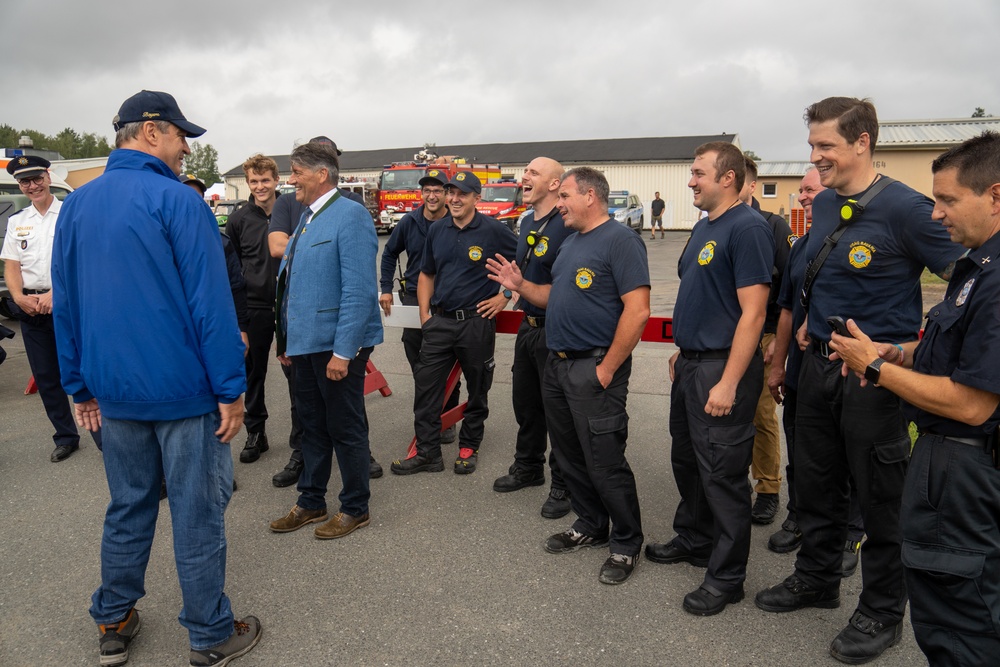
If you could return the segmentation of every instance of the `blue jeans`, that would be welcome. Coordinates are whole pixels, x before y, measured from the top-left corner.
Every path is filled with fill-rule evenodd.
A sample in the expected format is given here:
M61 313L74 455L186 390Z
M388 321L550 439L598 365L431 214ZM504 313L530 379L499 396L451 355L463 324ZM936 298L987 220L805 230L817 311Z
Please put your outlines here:
M157 520L161 479L166 478L173 530L174 552L183 601L179 622L188 630L192 649L205 649L223 643L233 633L233 615L225 592L226 545L224 513L232 494L233 470L229 444L222 444L214 434L220 423L218 411L200 416L170 421L148 422L103 418L104 462L111 500L107 509L101 548L102 583L92 596L91 616L99 625L120 622L145 593L144 580Z
M297 488L299 492L298 506L308 510L325 509L327 486L331 475L333 459L336 455L342 483L339 511L354 517L360 517L368 513L370 496L369 477L370 452L368 435L369 431L364 398L365 367L373 348L363 348L349 364L347 376L339 381L331 381L326 376L326 367L331 357L330 351L292 357L296 382L295 391L296 408L304 429L301 449L304 466Z

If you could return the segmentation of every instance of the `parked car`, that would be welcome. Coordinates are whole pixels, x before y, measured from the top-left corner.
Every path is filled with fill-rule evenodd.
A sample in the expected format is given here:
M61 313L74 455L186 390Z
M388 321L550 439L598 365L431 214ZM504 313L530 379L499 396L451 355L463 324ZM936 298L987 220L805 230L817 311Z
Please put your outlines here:
M213 211L220 229L224 232L229 216L247 203L247 200L240 199L236 200L217 200L213 202Z
M625 191L611 191L609 198L609 214L617 221L639 231L643 230L644 218L644 207L638 196Z

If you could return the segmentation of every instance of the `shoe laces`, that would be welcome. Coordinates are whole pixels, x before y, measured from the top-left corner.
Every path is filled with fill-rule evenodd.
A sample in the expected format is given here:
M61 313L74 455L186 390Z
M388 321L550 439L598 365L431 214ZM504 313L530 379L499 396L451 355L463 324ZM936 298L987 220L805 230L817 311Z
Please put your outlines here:
M628 565L632 565L635 557L615 553L610 556L609 560L614 563L619 564Z
M476 451L475 449L464 447L459 449L459 458L464 459L468 459L475 455Z

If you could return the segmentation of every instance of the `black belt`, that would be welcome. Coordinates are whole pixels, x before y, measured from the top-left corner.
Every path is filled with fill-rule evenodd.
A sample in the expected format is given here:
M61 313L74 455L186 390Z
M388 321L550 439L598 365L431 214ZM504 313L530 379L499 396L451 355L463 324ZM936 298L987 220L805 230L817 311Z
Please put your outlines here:
M530 327L535 328L540 328L544 327L545 317L543 316L533 316L525 315L524 320Z
M22 293L25 295L39 295L48 293L51 289L22 289Z
M810 349L824 358L828 360L830 355L833 351L829 346L828 342L824 342L815 340L811 340L809 347Z
M477 317L481 317L479 312L475 309L461 309L453 311L446 311L440 307L434 307L432 312L437 315L452 319L459 321L463 321Z
M588 350L576 351L554 351L551 353L562 359L581 359L598 357L602 357L607 354L608 348L592 348Z
M723 349L721 350L711 350L701 351L681 350L680 353L683 358L691 360L713 360L728 359L730 355L730 349Z
M936 436L954 442L980 448L986 449L990 447L994 444L995 440L992 436L962 437L941 434L928 431L924 431L919 434L921 435Z

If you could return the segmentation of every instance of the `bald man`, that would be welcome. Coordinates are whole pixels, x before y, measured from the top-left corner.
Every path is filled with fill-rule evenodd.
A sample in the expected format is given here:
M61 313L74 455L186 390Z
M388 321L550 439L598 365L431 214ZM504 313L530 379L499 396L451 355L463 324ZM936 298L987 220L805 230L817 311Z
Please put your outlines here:
M515 459L508 474L495 480L494 490L503 493L545 484L545 454L547 443L547 432L541 390L543 371L549 354L545 330L545 309L520 299L515 306L525 313L517 335L514 354L512 388L514 414L519 426L515 449ZM522 220L516 255L516 261L525 279L539 285L550 285L552 281L551 269L560 244L572 231L564 225L563 219L556 206L563 166L555 160L539 156L526 167L522 179L524 202L533 208ZM549 460L552 482L549 495L541 510L542 517L554 519L563 517L570 512L570 496L555 459L550 452Z

